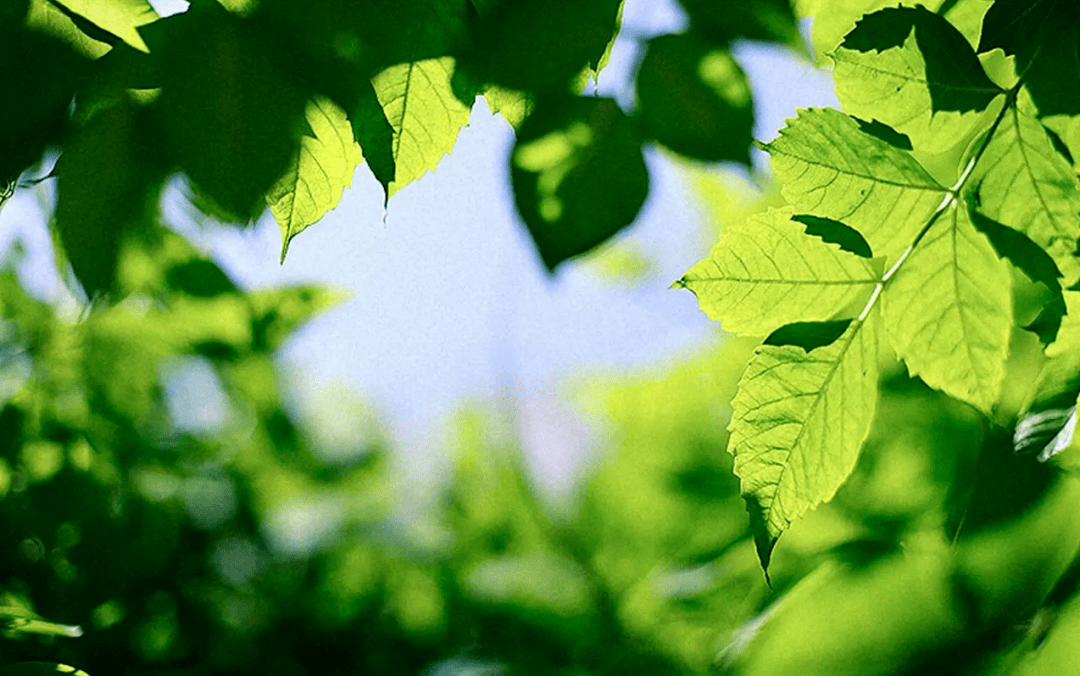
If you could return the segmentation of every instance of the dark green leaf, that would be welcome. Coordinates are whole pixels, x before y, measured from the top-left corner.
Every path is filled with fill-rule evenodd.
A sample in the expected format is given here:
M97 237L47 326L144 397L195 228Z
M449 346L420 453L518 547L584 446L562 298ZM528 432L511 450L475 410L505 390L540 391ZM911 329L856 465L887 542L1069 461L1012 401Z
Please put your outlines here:
M840 222L831 219L804 214L792 216L792 220L802 223L806 228L806 233L820 238L826 242L837 244L842 250L850 252L864 258L872 258L872 252L869 245L860 233L852 228Z
M471 37L458 54L457 67L468 73L470 81L538 94L567 92L579 74L587 67L597 68L616 31L621 0L579 0L573 3L562 0L503 1L490 13L480 17Z
M690 19L691 28L718 44L723 44L733 39L742 38L779 42L794 46L801 46L801 40L791 0L730 0L724 3L713 0L680 0Z
M821 322L801 322L787 325L776 330L765 339L763 345L780 346L796 346L807 352L832 344L846 331L852 319Z
M1044 346L1053 343L1056 339L1066 311L1066 307L1061 293L1056 293L1051 296L1034 320L1022 328L1028 331L1035 333Z
M50 36L26 29L12 29L8 24L0 24L0 80L0 158L0 186L6 186L14 182L23 171L39 160L47 146L59 142L67 126L69 108L78 82L88 69L88 63L65 43Z
M674 151L691 158L709 161L735 161L749 165L749 151L754 117L750 90L744 73L726 49L718 48L692 35L665 35L650 41L637 78L638 114L647 133Z
M166 282L171 288L193 296L202 297L212 297L217 295L236 292L237 288L220 267L212 261L205 259L191 259L173 266L166 272Z
M188 175L200 194L222 218L248 223L265 209L265 194L284 172L295 155L298 137L304 126L305 98L274 64L274 46L253 22L221 11L191 11L157 22L169 25L168 38L160 56L164 86L159 101L165 135L170 155Z
M355 139L362 149L364 160L383 188L388 200L389 185L395 181L396 167L394 151L394 128L389 122L370 82L366 79L358 85L357 97L353 106L346 108Z
M158 183L164 174L150 156L152 148L142 111L124 97L119 105L96 114L75 134L58 163L58 196L55 217L55 226L67 258L77 278L90 298L114 290L120 248L127 234L142 226L156 210Z
M517 205L547 268L552 271L562 261L587 251L602 243L634 220L648 192L648 177L637 128L612 99L583 97L551 100L540 103L521 128L512 156L512 177Z

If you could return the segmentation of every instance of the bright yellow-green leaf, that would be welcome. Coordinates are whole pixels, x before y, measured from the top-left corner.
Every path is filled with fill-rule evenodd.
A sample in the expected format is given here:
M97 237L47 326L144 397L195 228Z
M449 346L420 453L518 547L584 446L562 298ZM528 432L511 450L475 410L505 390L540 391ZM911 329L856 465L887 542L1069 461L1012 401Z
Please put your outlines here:
M285 258L291 240L306 228L315 223L338 204L344 188L350 186L355 167L363 159L361 151L354 139L349 122L342 110L330 101L320 97L309 102L306 109L306 118L315 136L303 136L296 155L287 171L268 192L267 201L281 229L283 238L281 260Z
M452 58L447 57L393 66L378 74L373 80L373 85L387 118L394 130L393 151L396 167L395 181L389 185L388 197L401 188L434 169L442 158L451 151L461 128L468 123L470 111L454 96L450 82L454 63Z
M722 322L724 330L739 334L764 335L788 323L827 320L859 298L871 292L879 277L872 262L807 234L804 225L791 220L793 209L775 209L727 226L720 241L707 258L696 265L678 282L697 296L701 309L712 319Z
M972 47L948 21L921 8L897 8L883 10L862 20L839 47L830 54L835 63L834 74L837 95L847 113L868 120L879 120L910 137L915 147L935 153L943 152L964 141L983 111L1001 91L986 75Z
M978 211L998 222L1023 232L1052 256L1063 276L1062 286L1072 286L1080 277L1080 260L1074 255L1080 235L1080 183L1065 157L1056 151L1046 131L1037 119L1013 105L1006 113L973 171L968 184Z
M1007 264L997 256L988 240L973 227L965 209L953 205L930 229L884 290L882 301L886 329L898 354L906 363L911 374L919 376L929 385L989 413L999 395L1004 377L1012 323L1011 277Z
M947 191L908 152L862 130L858 122L836 109L804 109L780 131L780 136L764 147L771 155L772 166L783 187L783 195L798 211L837 220L859 231L868 242L874 255L885 257L890 264L906 249L940 204Z
M793 521L833 496L852 471L873 419L877 400L878 343L877 312L872 310L865 320L854 320L835 342L809 351L794 345L763 345L755 351L733 399L728 450L734 455L735 473L739 476L763 566L767 567L773 545Z
M129 45L144 52L149 51L136 28L156 21L159 17L147 0L56 0L64 7L95 25L121 39Z

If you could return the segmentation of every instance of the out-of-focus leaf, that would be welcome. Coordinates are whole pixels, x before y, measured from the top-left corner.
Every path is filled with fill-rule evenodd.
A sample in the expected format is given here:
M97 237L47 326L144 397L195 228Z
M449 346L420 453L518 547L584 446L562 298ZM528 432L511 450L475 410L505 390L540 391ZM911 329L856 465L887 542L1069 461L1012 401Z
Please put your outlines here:
M356 166L362 159L360 148L353 139L351 129L343 111L327 99L315 99L308 103L306 116L315 136L303 136L293 163L267 194L267 200L282 232L281 262L283 262L292 239L306 228L315 223L336 206L341 197L343 189L350 186Z
M9 64L0 69L0 88L4 93L0 100L0 188L15 183L21 173L40 158L47 146L59 142L68 122L68 111L79 79L88 69L88 63L64 42L43 33L0 24L0 63Z
M542 102L521 128L511 159L515 201L549 272L566 259L585 252L605 241L634 220L648 192L648 176L636 127L612 99L583 97L559 99Z
M1006 112L967 183L968 194L974 209L993 220L1023 233L1052 257L1063 277L1062 286L1070 286L1080 279L1080 261L1075 254L1080 231L1080 183L1068 162L1054 147L1046 131L1037 120L1014 105Z
M708 257L689 270L677 284L692 291L698 299L701 308L710 318L721 322L724 330L738 334L764 335L788 323L828 320L859 298L868 296L880 279L879 272L870 261L820 241L805 233L802 224L792 221L793 209L785 208L754 216L742 223L736 222L726 226L721 240Z
M19 662L0 667L0 676L89 676L80 669L64 664L48 662Z
M763 147L771 154L772 166L783 186L783 196L800 212L833 219L854 228L864 236L875 255L885 257L890 265L910 245L914 237L941 203L946 191L910 154L863 131L855 120L836 110L811 108L803 110L780 131L780 136Z
M1045 460L1067 447L1072 437L1075 425L1077 399L1080 394L1080 292L1068 290L1063 293L1066 312L1062 318L1054 341L1045 348L1047 358L1042 367L1030 400L1017 424L1014 435L1014 447L1018 452L1038 453L1040 459Z
M534 0L529 2L501 2L489 13L483 13L473 31L472 38L458 56L458 63L469 79L484 86L495 85L536 94L566 93L583 69L600 67L609 44L617 30L622 0L580 0L571 4L560 0Z
M745 75L729 52L689 34L663 36L650 40L637 77L638 114L647 133L669 148L685 156L706 161L737 161L749 166L749 148L754 117L750 90Z
M767 570L774 545L791 523L822 502L831 498L853 469L873 419L877 397L878 332L876 310L862 320L853 321L835 342L808 352L800 347L764 345L755 350L733 401L728 449L735 457L735 472L740 478L762 567Z
M261 290L250 294L249 299L251 306L254 337L253 341L255 349L261 351L271 351L276 349L301 325L320 313L338 304L347 298L347 294L317 286L299 286L297 287Z
M378 99L393 130L393 154L395 169L395 178L388 188L388 198L397 191L435 168L441 159L452 150L460 129L468 123L469 111L454 95L450 85L453 62L449 57L393 66L378 74L372 82Z
M141 111L124 96L119 104L94 116L78 131L59 162L58 196L55 217L55 226L66 257L90 299L115 289L120 249L126 235L141 226L156 209L157 185L161 172L150 161L147 155L150 150Z
M835 63L834 76L837 94L847 112L853 115L880 120L912 137L918 147L938 152L962 142L979 115L1002 90L987 77L971 45L947 20L921 7L911 8L898 7L881 10L862 18L837 49L830 54Z
M299 133L305 124L304 111L306 99L274 64L274 44L248 19L237 17L212 4L216 11L194 9L155 23L166 39L160 54L163 82L159 105L169 154L187 174L210 208L223 218L248 223L266 208L265 196L271 187L286 171L295 156Z
M800 46L801 40L791 0L742 0L720 3L709 0L679 0L689 16L692 29L721 44L733 39L746 38L757 40L781 42L791 46Z
M998 258L988 240L972 226L966 210L953 205L929 230L886 288L882 298L884 322L894 348L907 365L911 374L919 376L929 385L976 407L988 414L998 398L1004 377L1012 325L1011 278L1005 262Z

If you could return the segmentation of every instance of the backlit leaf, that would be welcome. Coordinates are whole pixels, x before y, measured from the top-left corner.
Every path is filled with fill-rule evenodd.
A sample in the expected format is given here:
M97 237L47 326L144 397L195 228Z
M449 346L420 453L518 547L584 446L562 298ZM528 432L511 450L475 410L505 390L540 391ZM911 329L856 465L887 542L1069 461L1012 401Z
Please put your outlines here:
M885 325L893 345L912 375L921 377L927 384L988 413L998 398L1004 377L1012 323L1011 278L1006 263L998 258L989 242L971 223L965 210L954 205L931 227L883 292L882 307Z
M863 131L855 120L836 110L811 108L803 110L780 131L780 136L763 147L771 154L773 169L783 185L783 195L798 211L837 220L859 231L869 243L874 255L884 257L891 263L904 251L941 202L947 191L908 153Z
M283 238L281 257L283 262L292 238L316 222L337 205L344 188L349 186L356 166L362 159L360 149L355 142L348 122L343 111L327 99L314 99L308 103L306 117L316 136L303 136L294 160L288 170L267 194L267 201L281 229Z
M836 342L810 351L791 345L763 345L756 350L733 398L728 450L735 456L734 472L740 477L760 560L766 569L775 543L792 522L822 502L830 499L852 471L874 416L877 397L877 314L874 310L863 320L854 320Z
M764 335L785 324L827 320L860 298L870 293L880 277L872 262L824 242L806 233L802 224L791 220L793 210L785 208L754 216L746 221L726 225L721 239L709 256L693 267L678 283L696 294L701 308L710 318L721 322L724 330L738 334Z
M962 141L979 117L976 113L984 110L1001 91L986 75L971 46L947 20L922 8L887 8L864 17L831 55L836 64L834 74L837 94L847 112L860 117L877 119L912 137L918 147L936 152L942 151Z
M540 103L520 129L511 160L515 200L546 267L550 270L566 259L585 252L605 241L634 220L648 192L648 177L637 127L611 99L594 97L567 97Z
M394 131L393 152L396 173L394 182L389 185L388 196L434 169L442 158L451 151L461 128L468 123L470 110L454 97L450 84L453 62L449 57L391 66L372 79L376 94Z
M825 63L825 55L832 51L855 26L858 20L864 16L883 8L897 5L896 0L797 0L796 7L801 17L813 17L812 38L812 45L820 63ZM942 0L929 0L921 3L933 12L942 4Z
M1070 421L1075 425L1076 405L1080 390L1080 291L1065 291L1063 295L1067 309L1057 333L1057 339L1045 349L1046 360L1043 364L1030 401L1018 423L1014 435L1014 448L1019 452L1038 453L1041 460L1047 460L1067 445L1072 433L1071 428L1065 431Z
M1080 183L1067 160L1056 151L1046 131L1038 120L1014 106L1007 111L968 181L969 193L977 210L997 222L1022 232L1047 251L1056 263L1063 276L1063 286L1070 286L1080 278L1080 262L1075 255L1077 240L1080 236Z
M122 40L134 48L144 52L149 51L138 32L137 27L156 21L158 16L147 0L49 0L68 11L97 27ZM76 21L77 25L95 39L99 39Z

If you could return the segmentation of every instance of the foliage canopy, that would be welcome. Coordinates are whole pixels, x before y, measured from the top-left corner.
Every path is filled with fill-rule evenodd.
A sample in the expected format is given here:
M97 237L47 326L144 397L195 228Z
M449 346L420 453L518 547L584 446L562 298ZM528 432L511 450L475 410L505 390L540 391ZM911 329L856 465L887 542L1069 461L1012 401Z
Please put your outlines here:
M1072 0L933 0L913 7L881 0L681 0L689 31L647 40L635 82L635 106L582 93L598 75L619 32L620 0L193 0L188 11L159 19L145 0L20 0L0 13L0 179L8 196L51 148L61 152L46 178L56 178L57 199L51 226L94 310L77 326L27 295L9 271L0 276L0 301L16 352L32 375L0 410L4 525L20 537L22 561L4 569L26 587L47 589L47 615L90 615L97 642L131 611L137 628L127 647L143 664L168 662L178 656L235 667L188 615L210 614L266 671L301 636L347 631L391 613L370 639L426 648L416 662L363 663L370 668L419 669L483 636L484 651L519 668L555 672L572 663L596 672L713 669L711 650L685 647L695 634L733 636L718 665L739 673L1052 673L1071 653L1059 647L1077 633L1080 484L1073 474L1077 398L1080 396L1080 7ZM831 63L841 109L803 109L770 141L753 143L768 154L785 203L727 224L715 249L676 282L729 332L760 339L730 398L726 435L696 416L668 459L628 442L567 528L549 521L527 489L523 469L494 463L495 481L467 444L442 520L457 543L417 553L374 545L370 531L386 522L378 453L334 467L318 461L280 402L270 356L292 328L333 300L318 289L242 293L213 263L160 225L160 191L170 176L183 173L193 202L209 216L246 224L269 208L281 227L283 261L291 241L336 205L363 162L391 199L449 152L480 95L516 129L508 160L519 212L548 270L588 251L633 222L650 189L642 148L652 141L693 160L750 163L753 100L730 43L741 38L798 46L797 17L812 17L814 49ZM277 504L291 497L350 490L374 497L341 525L366 537L292 552L301 564L267 563ZM242 410L222 434L177 433L165 423L157 362L182 355L208 366ZM749 579L745 555L734 577L750 611L694 576L752 543L777 592ZM27 589L8 593L0 609L15 634L74 635L32 610ZM922 493L872 502L891 489L874 463L924 463ZM846 511L822 557L786 543L805 521ZM620 485L636 483L668 520L625 525ZM180 542L250 565L240 578L210 581ZM300 589L326 595L327 605L256 619L263 601L287 604ZM673 592L660 600L653 577L665 565L713 593ZM750 525L732 531L726 445ZM86 511L74 522L48 504L58 490L81 496ZM625 467L657 465L666 489L631 478ZM500 587L501 579L559 580L551 587ZM68 605L70 586L93 582L94 594ZM125 578L125 557L151 565L134 581ZM167 565L188 566L176 586L161 580ZM637 408L619 419L646 439ZM508 504L498 510L479 497L501 490ZM445 622L452 610L469 617L461 631ZM226 517L197 505L224 499ZM80 533L108 534L79 549Z

